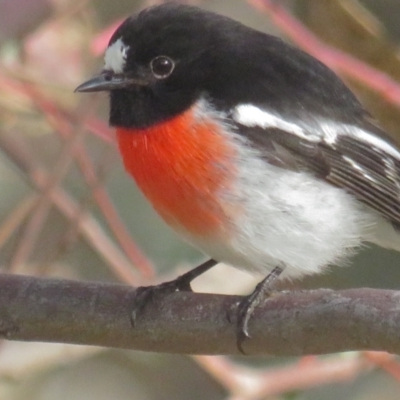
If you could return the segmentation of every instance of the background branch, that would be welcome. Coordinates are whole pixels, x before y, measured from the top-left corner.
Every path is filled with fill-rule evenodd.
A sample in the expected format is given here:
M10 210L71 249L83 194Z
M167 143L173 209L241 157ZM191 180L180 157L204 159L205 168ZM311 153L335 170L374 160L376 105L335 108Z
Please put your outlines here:
M211 354L237 354L234 328L227 318L227 313L232 312L239 297L192 293L175 293L153 301L141 314L134 330L130 323L130 314L136 289L125 285L82 282L2 274L0 278L0 335L6 339L13 340L59 342L95 345L170 353ZM253 339L246 342L244 348L248 354L292 355L329 353L350 350L383 350L393 353L400 353L400 293L395 291L370 289L358 289L338 291L321 289L313 291L279 293L257 309L250 324Z

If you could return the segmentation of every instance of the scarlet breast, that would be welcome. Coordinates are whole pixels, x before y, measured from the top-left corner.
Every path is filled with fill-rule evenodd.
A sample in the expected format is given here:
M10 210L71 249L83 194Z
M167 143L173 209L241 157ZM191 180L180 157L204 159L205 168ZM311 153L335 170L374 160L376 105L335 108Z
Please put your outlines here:
M165 221L173 227L183 229L194 235L208 235L226 228L227 217L223 202L224 195L228 193L235 174L233 165L234 149L227 138L222 132L219 124L199 116L197 110L192 109L168 121L146 129L133 129L117 128L117 136L120 150L126 169L133 177L142 191Z

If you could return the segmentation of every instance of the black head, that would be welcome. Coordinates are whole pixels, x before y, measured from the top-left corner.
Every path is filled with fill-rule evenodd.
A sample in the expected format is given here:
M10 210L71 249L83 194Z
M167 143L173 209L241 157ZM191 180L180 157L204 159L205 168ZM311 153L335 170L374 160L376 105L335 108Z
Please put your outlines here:
M174 3L168 3L163 5L149 8L126 20L112 36L105 54L105 65L102 74L79 86L76 90L81 92L102 91L110 91L110 124L114 126L135 127L144 127L172 117L190 107L198 98L204 89L214 67L213 49L220 31L221 23L235 26L240 24L225 17L204 11L198 8Z
M126 20L114 33L105 54L105 67L100 75L76 88L79 92L110 91L110 125L136 128L146 127L170 118L189 108L202 95L212 100L217 108L227 110L240 103L261 104L288 118L301 118L305 115L319 115L349 122L357 115L363 115L364 111L358 101L335 74L320 62L298 49L285 43L280 39L251 29L232 19L194 7L175 3L168 3L149 8Z

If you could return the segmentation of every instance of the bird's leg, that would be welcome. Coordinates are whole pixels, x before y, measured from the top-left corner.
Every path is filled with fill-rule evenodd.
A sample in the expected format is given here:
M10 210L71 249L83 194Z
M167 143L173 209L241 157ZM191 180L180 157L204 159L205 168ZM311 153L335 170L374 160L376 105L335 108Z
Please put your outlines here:
M143 286L136 289L131 319L132 326L135 326L138 313L143 310L143 309L150 300L156 296L160 295L164 295L178 291L192 291L190 283L196 278L204 273L217 264L218 262L212 259L211 259L178 277L174 280L162 283L158 285L150 286Z
M236 312L237 317L236 324L237 347L242 354L245 354L243 350L242 345L245 339L250 337L248 330L248 324L255 308L267 297L271 296L271 286L273 284L283 271L283 267L276 266L260 283L258 283L255 289L250 295L245 297L238 305Z

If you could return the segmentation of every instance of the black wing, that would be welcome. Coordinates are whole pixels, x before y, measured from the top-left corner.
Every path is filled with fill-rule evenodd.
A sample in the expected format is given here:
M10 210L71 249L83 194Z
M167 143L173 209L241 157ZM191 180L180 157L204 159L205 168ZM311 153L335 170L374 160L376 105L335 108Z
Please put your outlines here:
M364 126L353 126L337 123L331 123L338 132L331 131L329 137L321 133L309 140L281 127L250 127L238 124L240 131L245 132L251 143L258 149L268 162L281 167L296 170L306 170L334 185L345 189L358 199L390 220L395 227L400 227L400 152L394 143L389 139L385 133L373 124L365 120ZM321 131L325 128L320 126Z

